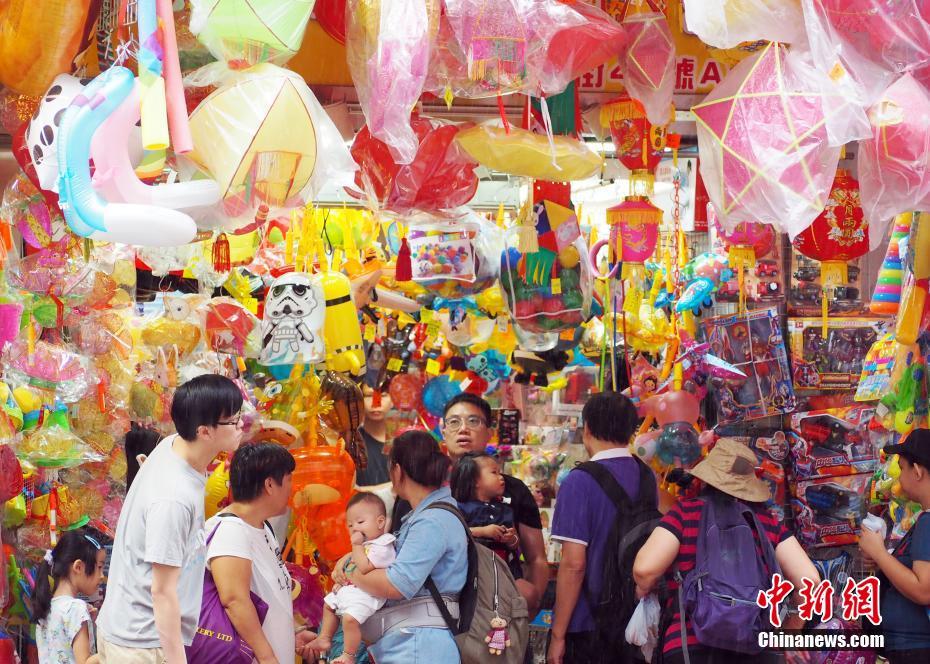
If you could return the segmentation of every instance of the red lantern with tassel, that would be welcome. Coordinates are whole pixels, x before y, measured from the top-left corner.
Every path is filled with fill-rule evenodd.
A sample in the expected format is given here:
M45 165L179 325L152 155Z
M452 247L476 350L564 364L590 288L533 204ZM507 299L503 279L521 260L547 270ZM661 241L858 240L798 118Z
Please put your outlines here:
M600 116L601 125L610 129L618 160L631 171L652 174L661 160L668 143L667 126L657 126L650 122L641 103L629 97L624 97L608 103L601 107ZM673 121L673 110L670 106L669 122Z
M803 255L822 262L821 273L821 282L824 286L848 283L847 261L864 255L869 249L868 223L861 208L859 184L845 169L840 169L837 173L828 201L824 209L808 228L794 239L794 247Z
M658 241L659 227L663 217L663 211L654 205L644 196L627 196L623 202L607 210L607 222L611 229L610 244L613 261L622 261L621 279L632 278L641 280L644 275L644 263L654 252Z

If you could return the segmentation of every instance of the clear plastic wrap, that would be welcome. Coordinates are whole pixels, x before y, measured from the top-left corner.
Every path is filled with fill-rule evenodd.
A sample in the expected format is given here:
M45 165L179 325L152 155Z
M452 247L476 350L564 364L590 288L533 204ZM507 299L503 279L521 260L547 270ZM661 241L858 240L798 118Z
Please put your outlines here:
M190 30L214 57L238 69L266 62L283 65L300 49L306 27L316 0L191 0Z
M230 77L223 85L201 102L191 115L190 120L195 149L187 156L219 183L223 198L223 213L230 218L254 215L261 205L267 206L269 219L277 208L301 206L326 183L332 182L348 184L356 167L338 130L300 75L270 64L262 64Z
M238 301L227 297L218 297L209 299L201 308L200 312L203 318L204 331L208 345L213 351L251 358L257 358L261 350L261 321Z
M53 392L56 398L65 403L72 403L80 399L88 388L90 377L87 359L63 346L43 341L36 341L31 349L27 340L19 339L4 350L4 376L11 387L25 386Z
M872 126L872 137L859 142L858 171L863 211L874 228L870 236L873 248L884 239L884 227L895 215L916 209L930 209L930 92L910 75L906 74L888 88L868 113Z
M836 90L831 90L820 73L800 58L787 58L782 47L770 44L756 55L738 64L703 102L695 106L699 146L702 157L701 174L724 229L732 229L740 222L761 222L770 224L794 237L806 228L823 209L832 186L839 159L840 145L849 124L862 112Z
M485 167L502 172L548 181L568 181L584 179L598 173L603 164L603 157L588 148L582 141L564 136L547 137L527 130L511 127L509 132L490 121L461 132L456 139L458 143L472 158Z
M355 177L355 186L360 193L350 190L351 195L364 196L370 204L398 214L406 214L415 210L432 211L454 208L468 203L477 191L478 178L474 171L478 164L465 153L454 140L460 131L460 126L438 122L432 119L414 115L410 122L419 142L416 156L410 164L398 164L385 143L373 137L366 125L356 136L350 152L360 168Z
M674 94L676 57L674 41L664 13L652 12L630 15L622 22L629 41L621 54L620 63L624 78L624 85L631 96L640 101L650 122L662 126L668 122L668 111Z
M438 30L440 7L438 0L347 0L347 60L370 133L389 146L398 163L407 165L415 158L419 142L410 124L409 114L423 91L430 59L431 44Z
M802 0L805 24L814 61L862 107L869 107L897 77L908 72L916 74L930 66L930 5L919 0L898 0L891 2L884 0Z
M66 468L78 466L90 462L99 462L104 458L84 441L66 427L50 424L37 429L23 436L17 446L17 456L39 467L48 468Z
M697 35L704 43L718 48L727 49L738 47L742 42L762 40L804 45L806 38L800 0L684 0L685 20L689 31Z
M87 296L93 290L95 269L88 263L73 256L67 247L68 240L64 239L60 244L53 245L46 250L25 257L11 264L7 276L10 285L16 288L40 295L53 295L60 298L66 297L79 299Z
M24 174L20 173L11 179L4 190L2 202L0 206L0 218L15 228L29 246L40 249L61 240L67 232L67 227L62 216L58 212L50 209L45 198L28 179Z
M478 294L493 285L498 277L499 262L497 258L503 248L503 238L497 226L467 208L460 208L455 211L452 219L442 219L425 213L409 217L407 237L411 253L411 266L414 281L445 298L461 297Z
M586 255L587 251L583 238L579 237L570 245L577 253L570 251L553 252L540 245L540 251L524 254L518 250L517 230L507 236L508 247L501 255L501 282L507 304L522 347L534 335L547 335L579 327L587 317L591 303L593 288L593 281L587 261L576 260L577 256Z

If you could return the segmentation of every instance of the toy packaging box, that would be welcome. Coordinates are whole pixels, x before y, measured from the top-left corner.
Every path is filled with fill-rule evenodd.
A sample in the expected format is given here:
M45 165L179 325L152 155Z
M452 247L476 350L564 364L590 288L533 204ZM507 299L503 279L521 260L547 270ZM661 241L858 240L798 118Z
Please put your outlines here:
M792 504L795 514L797 534L802 545L814 547L856 544L862 520L866 512L871 474L857 474L844 477L827 477L797 482Z
M873 472L879 467L879 450L891 439L892 434L876 430L870 432L869 425L875 413L875 407L868 405L857 405L848 407L796 413L791 415L789 436L792 463L796 480L804 480L819 477L834 477Z
M735 366L745 374L746 378L726 380L713 388L719 424L738 422L791 412L795 409L796 401L792 386L786 349L783 341L779 317L775 309L762 309L739 314L716 317L704 321L702 326L706 342L710 344L713 355Z
M791 318L788 323L789 345L793 370L793 381L795 389L846 390L857 387L862 372L865 359L874 343L888 331L890 321L885 319L851 318L846 319L828 318L827 323L827 336L823 336L823 318Z
M788 313L793 316L822 316L822 290L820 272L820 262L806 257L795 251L791 251L791 268L787 295ZM836 286L828 294L828 314L832 316L861 316L869 314L868 303L869 293L863 293L859 281L860 270L858 258L848 262L847 273L848 283Z
M894 369L896 351L898 346L893 332L889 332L876 341L867 353L863 362L862 371L855 396L855 401L875 401L880 399L889 392L892 386L892 373Z

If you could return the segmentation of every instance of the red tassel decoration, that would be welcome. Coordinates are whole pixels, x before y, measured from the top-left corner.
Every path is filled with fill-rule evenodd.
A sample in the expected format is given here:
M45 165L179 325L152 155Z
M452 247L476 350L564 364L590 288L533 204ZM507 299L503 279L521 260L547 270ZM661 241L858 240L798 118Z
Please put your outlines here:
M372 408L380 408L382 405L382 394L380 389L373 391L372 398Z
M213 267L216 272L227 272L231 270L230 245L227 237L225 233L221 233L215 240L212 251Z
M402 238L400 248L397 255L395 270L395 281L400 282L412 281L412 275L411 252L406 238Z

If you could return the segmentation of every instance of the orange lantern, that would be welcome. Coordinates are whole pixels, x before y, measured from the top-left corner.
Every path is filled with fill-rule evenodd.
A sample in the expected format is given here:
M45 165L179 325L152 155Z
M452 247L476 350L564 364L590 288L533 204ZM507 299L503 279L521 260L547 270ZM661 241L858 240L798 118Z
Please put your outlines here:
M644 196L628 196L619 204L607 210L607 222L611 229L610 246L615 261L622 261L621 279L633 278L640 282L644 275L644 263L654 252L657 244L659 229L663 216L663 211L654 205Z
M793 240L794 247L803 255L822 262L820 283L824 286L848 283L847 261L864 255L869 249L868 223L861 208L859 184L845 169L840 169L837 173L824 210L818 215L810 226Z
M342 446L312 445L291 451L297 465L293 475L293 493L291 502L295 512L295 536L292 541L298 561L313 553L305 547L309 539L319 552L321 560L331 568L343 555L352 549L345 520L346 505L353 492L352 488L355 475L355 466L351 458Z

